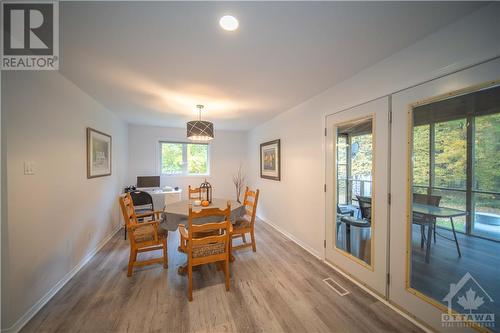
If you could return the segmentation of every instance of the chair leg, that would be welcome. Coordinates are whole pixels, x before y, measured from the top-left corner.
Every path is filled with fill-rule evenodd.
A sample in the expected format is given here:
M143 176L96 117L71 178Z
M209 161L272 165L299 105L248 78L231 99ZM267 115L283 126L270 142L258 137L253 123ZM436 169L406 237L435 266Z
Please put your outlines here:
M127 228L125 225L124 230L124 239L127 240Z
M229 291L230 289L230 282L229 265L229 259L227 259L224 261L225 281L226 287L226 291Z
M430 259L430 254L432 238L432 224L430 224L426 227L428 228L428 233L426 239L426 247L425 262L428 263L429 263Z
M241 233L242 240L245 244L246 242L246 237L244 233L242 235Z
M421 238L421 249L425 248L424 247L424 240L425 236L424 234L425 232L424 225L421 224L420 226Z
M191 301L193 300L192 289L193 285L192 276L192 271L193 269L190 263L188 261L188 300Z
M131 248L130 253L128 268L127 275L129 277L133 276L132 275L134 263L136 260L137 256L137 252L136 250Z
M346 232L345 230L346 238L346 251L349 253L351 253L351 229L350 224L346 224Z
M433 225L433 231L434 239L434 243L436 243L436 225L434 220Z
M452 227L453 234L456 245L457 250L459 258L460 256L461 258L461 253L459 245L456 234L454 225L453 218L450 218L451 223Z
M162 242L163 244L163 266L165 269L168 268L168 252L167 241L167 237L165 237Z
M251 236L251 240L253 252L256 252L256 243L255 239L254 230L252 230L250 234Z
M229 257L230 262L233 262L234 261L233 252L232 236L230 236L229 239L229 243L228 247Z

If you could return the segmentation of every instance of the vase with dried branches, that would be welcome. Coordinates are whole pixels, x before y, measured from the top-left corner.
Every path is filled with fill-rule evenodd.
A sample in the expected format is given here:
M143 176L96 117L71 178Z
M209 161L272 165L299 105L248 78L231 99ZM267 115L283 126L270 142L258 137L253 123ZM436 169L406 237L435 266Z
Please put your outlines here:
M240 198L241 194L245 181L245 176L243 168L244 167L240 164L238 168L237 172L233 177L233 182L235 186L236 192L236 198L238 203L241 203Z

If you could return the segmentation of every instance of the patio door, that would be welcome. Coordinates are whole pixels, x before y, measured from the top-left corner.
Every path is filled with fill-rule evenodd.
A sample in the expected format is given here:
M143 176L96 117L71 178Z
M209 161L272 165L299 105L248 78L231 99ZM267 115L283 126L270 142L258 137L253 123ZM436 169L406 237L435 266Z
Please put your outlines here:
M385 97L357 107L331 115L326 118L327 129L326 144L326 232L325 257L327 261L341 269L380 295L386 296L387 249L388 181L389 137L388 98Z
M389 300L438 331L473 331L474 324L482 330L500 332L500 285L497 280L500 275L500 144L500 81L494 81L500 79L500 58L392 95L391 156L390 255L390 269Z

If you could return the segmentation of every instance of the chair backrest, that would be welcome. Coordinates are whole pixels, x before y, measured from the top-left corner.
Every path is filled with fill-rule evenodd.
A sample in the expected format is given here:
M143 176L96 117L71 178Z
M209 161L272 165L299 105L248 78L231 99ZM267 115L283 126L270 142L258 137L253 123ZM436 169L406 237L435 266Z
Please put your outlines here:
M223 244L225 250L222 254L226 254L229 253L229 235L231 208L230 200L229 202L228 200L226 209L212 208L202 209L199 211L194 212L191 203L189 206L189 210L188 223L189 227L188 232L188 254L192 252L193 247L210 244L212 246L219 244ZM212 222L201 224L194 224L193 221L198 218L206 218L208 217L219 217L224 221L218 222ZM221 255L221 253L216 254Z
M413 193L413 202L416 203L421 204L425 204L438 207L440 203L441 197L441 196L423 194L417 193Z
M371 208L372 204L371 199L370 197L356 196L357 197L361 213L361 217L364 219L371 221Z
M201 189L199 188L194 188L189 185L188 188L188 199L192 199L199 200L201 199Z
M148 193L144 191L131 191L133 192L129 192L134 206L144 206L149 205L151 210L154 210L154 206L152 196Z
M138 223L132 199L130 193L126 193L124 196L120 196L119 201L121 209L122 214L127 228L130 228L131 225L136 224Z
M251 219L251 225L253 225L255 221L257 206L259 195L259 188L255 191L250 190L248 186L247 185L245 192L243 203L245 207L246 211L246 215L248 215Z

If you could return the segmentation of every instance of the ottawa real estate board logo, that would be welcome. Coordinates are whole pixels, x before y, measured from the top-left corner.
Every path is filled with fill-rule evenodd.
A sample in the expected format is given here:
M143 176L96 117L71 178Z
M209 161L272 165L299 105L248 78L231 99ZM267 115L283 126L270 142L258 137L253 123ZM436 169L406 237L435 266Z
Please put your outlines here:
M2 37L1 70L57 70L59 67L59 13L58 2L54 1L39 1L35 2L2 2L1 8L2 25Z
M494 306L494 300L488 293L468 271L457 283L450 284L449 291L443 299L444 302L448 303L448 309L447 313L443 313L441 317L442 327L469 327L474 326L485 327L491 329L495 327L495 313L493 312Z

